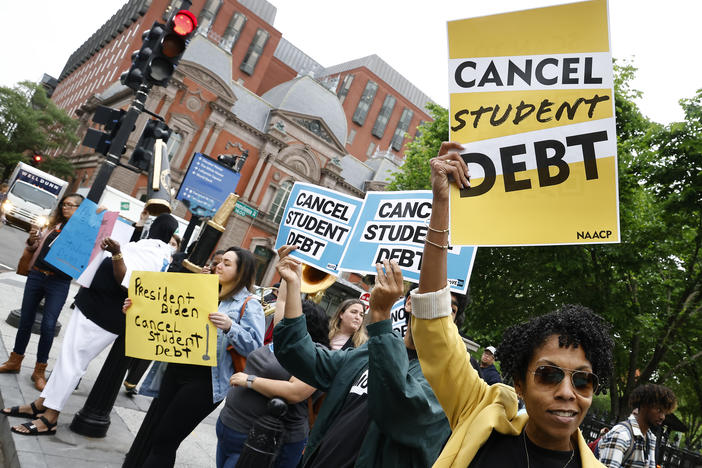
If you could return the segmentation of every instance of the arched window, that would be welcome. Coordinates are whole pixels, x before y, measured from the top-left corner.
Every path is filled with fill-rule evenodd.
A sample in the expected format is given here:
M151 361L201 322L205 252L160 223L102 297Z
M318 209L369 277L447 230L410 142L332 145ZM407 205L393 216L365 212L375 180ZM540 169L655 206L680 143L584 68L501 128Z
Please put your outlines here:
M262 54L269 37L269 32L263 29L259 28L256 33L252 41L241 65L240 70L249 75L253 75L257 62Z
M268 214L269 219L276 223L280 222L293 185L292 181L288 180L288 181L283 182L276 192Z
M222 41L220 43L220 47L228 51L232 50L243 29L247 19L246 16L239 12L235 12L232 17L228 26L225 31Z
M197 20L198 24L198 32L206 37L207 37L213 23L216 17L218 11L222 3L222 0L207 0Z
M177 153L180 148L183 138L181 134L174 132L172 132L170 137L167 142L168 158L170 162Z

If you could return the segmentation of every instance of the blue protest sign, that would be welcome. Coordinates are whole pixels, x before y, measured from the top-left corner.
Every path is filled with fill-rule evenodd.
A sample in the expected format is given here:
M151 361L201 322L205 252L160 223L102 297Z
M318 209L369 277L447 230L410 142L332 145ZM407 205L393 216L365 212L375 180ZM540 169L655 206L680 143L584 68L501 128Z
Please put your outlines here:
M341 262L340 269L361 274L376 274L375 264L385 259L395 259L401 268L405 281L418 282L424 246L432 205L432 195L430 191L403 191L401 192L367 192L359 217ZM453 246L448 249L448 280L452 291L462 293L466 291L474 259L476 248L472 246Z
M391 311L391 315L392 325L393 331L397 331L400 335L400 336L404 337L407 331L407 313L405 309L405 299L406 298L402 297L392 306Z
M326 188L299 182L293 186L287 202L276 240L276 249L286 244L299 246L291 255L309 265L336 276L339 274L338 265L360 211L363 200Z
M87 267L100 229L104 212L96 213L97 204L85 198L62 229L60 234L53 243L44 260L73 278L78 278Z
M195 153L191 161L176 198L184 203L193 214L203 217L212 217L230 193L234 193L240 178L240 174L220 164L216 161L200 153Z

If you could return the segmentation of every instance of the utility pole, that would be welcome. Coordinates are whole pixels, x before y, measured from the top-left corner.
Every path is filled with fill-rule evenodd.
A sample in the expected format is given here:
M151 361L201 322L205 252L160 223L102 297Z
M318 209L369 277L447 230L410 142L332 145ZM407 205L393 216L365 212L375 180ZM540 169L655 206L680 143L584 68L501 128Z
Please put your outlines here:
M144 111L144 105L152 86L166 86L196 29L197 23L195 16L188 10L180 10L171 17L166 25L156 22L142 36L142 48L132 56L132 67L120 77L122 83L136 92L136 97L125 114L106 108L101 109L121 114L117 121L106 119L114 124L109 134L93 130L86 135L87 145L96 148L110 145L103 163L89 192L87 198L97 204L115 167L120 164L120 158L140 113ZM132 359L125 356L125 337L120 335L114 343L93 387L83 407L76 414L70 426L71 431L90 437L105 437L110 424L110 414L128 367ZM144 144L157 145L162 137L150 138L148 134L143 137ZM146 129L151 133L163 135L167 128L158 128ZM153 161L153 151L150 155L150 166L160 165L161 161ZM147 150L142 154L150 154Z

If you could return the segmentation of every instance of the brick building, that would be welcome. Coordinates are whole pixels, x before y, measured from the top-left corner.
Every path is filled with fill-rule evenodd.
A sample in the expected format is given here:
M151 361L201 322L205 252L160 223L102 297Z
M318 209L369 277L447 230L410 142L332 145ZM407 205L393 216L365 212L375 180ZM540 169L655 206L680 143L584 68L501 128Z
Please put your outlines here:
M198 30L167 87L153 87L145 107L163 117L174 132L168 142L172 186L179 187L195 151L212 156L248 152L236 190L242 202L260 211L256 219L233 214L220 245L240 245L252 251L258 261L257 284L271 284L274 274L272 249L285 202L295 180L309 182L363 197L364 191L383 189L391 172L401 164L406 134L415 135L417 124L430 119L423 108L430 99L376 55L325 68L283 38L273 26L276 8L265 0L194 0L190 9L198 18ZM164 21L179 0L130 0L67 60L52 96L57 105L80 118L84 132L97 105L126 108L134 97L132 91L119 83L119 76L131 66L131 53L141 47L141 35L156 21ZM89 188L103 157L78 144L71 156L78 172L72 190ZM138 199L146 193L146 176L118 167L108 184ZM128 142L125 163L149 116L141 115ZM179 203L173 206L176 215L188 217L186 208ZM358 283L357 276L346 278Z

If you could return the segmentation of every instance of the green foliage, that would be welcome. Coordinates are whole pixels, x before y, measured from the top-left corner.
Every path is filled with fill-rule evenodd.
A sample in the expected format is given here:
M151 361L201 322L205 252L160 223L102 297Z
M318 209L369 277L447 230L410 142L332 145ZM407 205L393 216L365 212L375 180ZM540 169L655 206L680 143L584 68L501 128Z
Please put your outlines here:
M590 408L590 412L594 412L598 414L604 414L609 412L611 403L609 395L595 395L593 398L592 403Z
M40 169L64 180L71 180L75 175L75 168L66 156L58 156L56 157L48 158L41 163L39 167Z
M694 97L680 101L685 113L685 121L663 126L647 119L639 110L635 101L642 94L629 86L637 69L627 63L615 65L615 102L618 145L618 170L621 243L566 246L479 248L471 280L472 303L467 312L463 330L479 343L497 343L508 326L552 310L565 303L580 303L593 309L610 323L615 340L615 374L607 394L596 405L607 405L618 420L629 413L628 397L633 388L648 381L672 387L681 401L677 413L690 429L685 439L692 445L702 441L702 258L702 89ZM429 189L429 159L437 154L441 141L448 136L448 112L435 106L431 114L442 118L425 125L421 137L409 144L407 161L390 187L396 190Z
M400 170L394 174L394 180L388 185L387 190L397 191L402 190L430 190L430 177L429 160L438 153L441 143L448 140L448 110L434 103L430 103L426 106L433 120L422 124L419 128L418 136L412 141L407 144L404 163Z
M6 87L0 87L0 166L3 172L3 179L7 178L9 174L19 161L29 162L27 154L35 151L45 155L50 151L71 146L78 142L78 138L75 132L79 123L70 117L50 100L41 86L30 82L22 82L12 88ZM62 167L65 173L65 162L55 167Z

